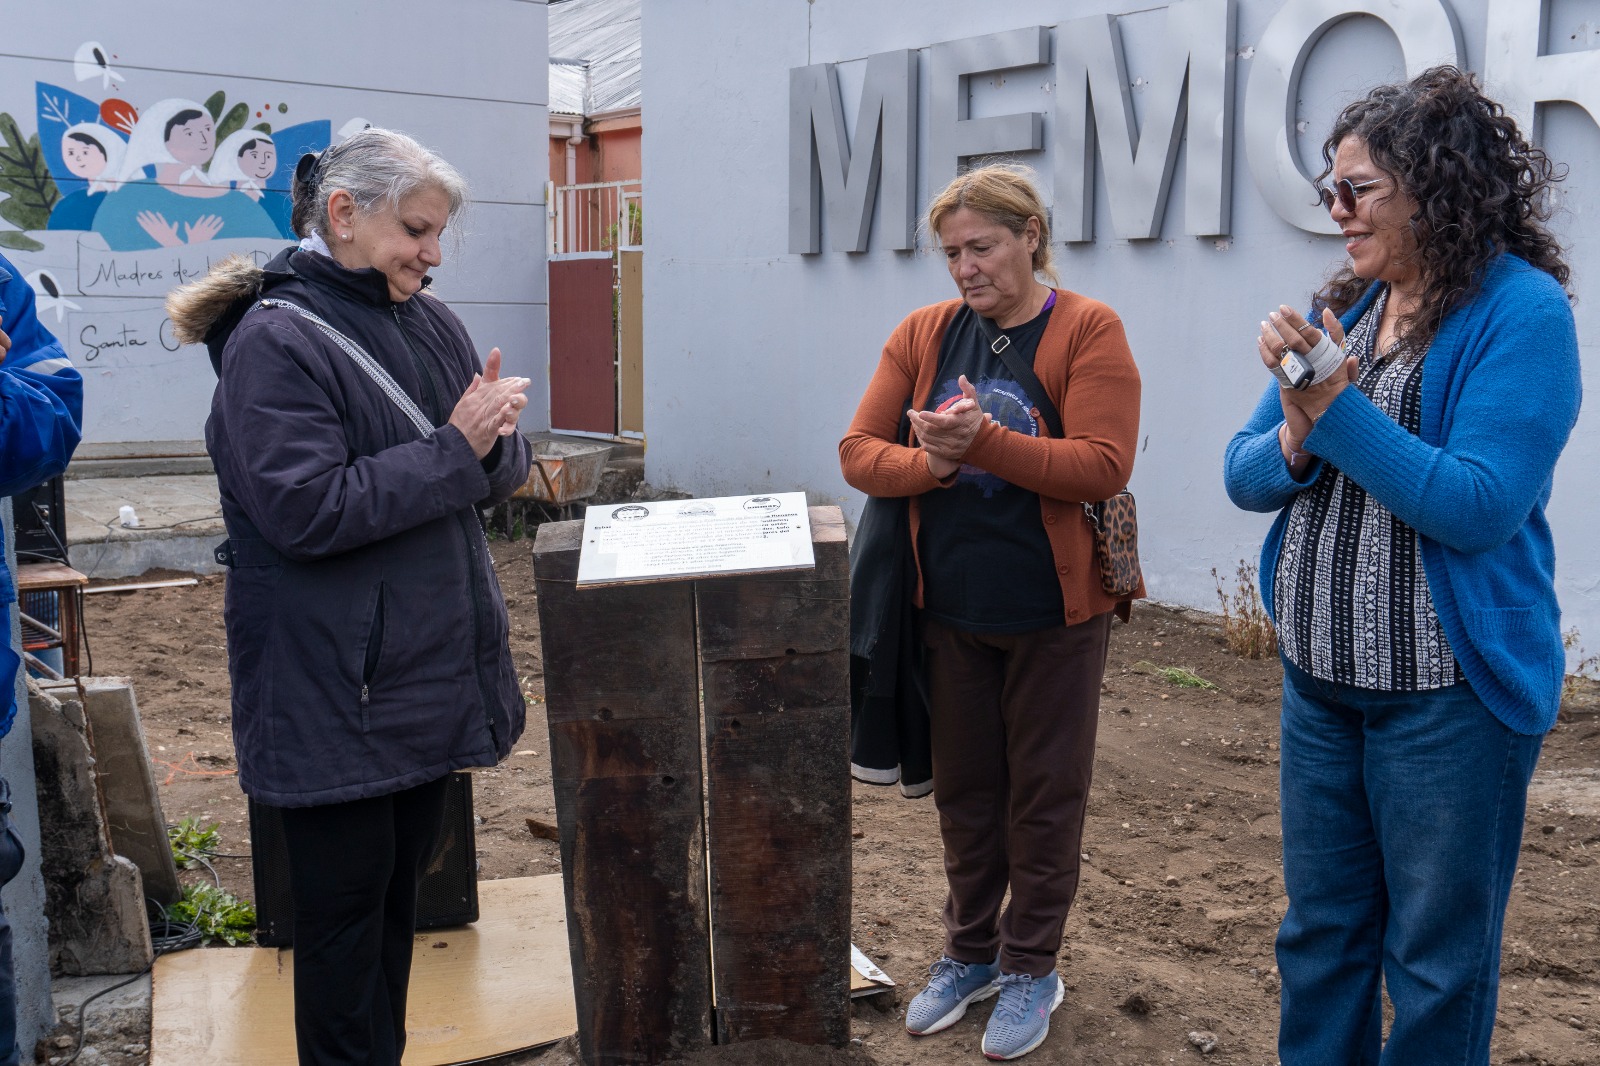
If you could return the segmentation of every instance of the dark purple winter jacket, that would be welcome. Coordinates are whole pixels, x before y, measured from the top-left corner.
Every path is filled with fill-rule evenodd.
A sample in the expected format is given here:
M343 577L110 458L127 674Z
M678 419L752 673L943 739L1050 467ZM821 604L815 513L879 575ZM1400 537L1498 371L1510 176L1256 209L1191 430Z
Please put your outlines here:
M505 500L528 477L531 452L520 433L503 438L481 462L447 417L481 365L463 324L442 302L425 293L394 304L380 271L351 271L316 253L291 249L267 264L259 295L295 303L320 315L377 359L438 428L427 438L343 350L290 309L257 306L221 317L208 342L221 361L206 441L216 469L229 539L218 558L229 564L225 611L232 685L233 727L241 786L254 800L278 807L319 805L393 793L464 767L490 765L505 757L524 728L525 708L508 645L508 618L477 510Z

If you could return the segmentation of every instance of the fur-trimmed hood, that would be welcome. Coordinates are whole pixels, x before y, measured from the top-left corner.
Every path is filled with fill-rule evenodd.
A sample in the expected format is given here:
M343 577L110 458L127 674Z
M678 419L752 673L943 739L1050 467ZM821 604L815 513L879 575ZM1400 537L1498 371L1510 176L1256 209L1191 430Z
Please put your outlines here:
M220 359L223 346L245 312L260 295L267 272L250 255L234 254L213 265L206 275L195 281L171 290L165 300L166 311L172 323L174 337L182 344L204 343L208 348L213 366L220 373Z

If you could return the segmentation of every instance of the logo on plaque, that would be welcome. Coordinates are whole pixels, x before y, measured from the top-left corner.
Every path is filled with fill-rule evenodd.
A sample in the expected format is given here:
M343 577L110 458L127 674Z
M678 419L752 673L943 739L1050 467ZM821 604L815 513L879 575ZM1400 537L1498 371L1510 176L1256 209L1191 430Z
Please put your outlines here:
M746 500L742 505L747 511L766 512L778 510L782 505L778 499L770 496L759 496Z
M612 511L610 516L615 520L623 521L638 520L646 518L651 514L649 508L639 505L625 505Z

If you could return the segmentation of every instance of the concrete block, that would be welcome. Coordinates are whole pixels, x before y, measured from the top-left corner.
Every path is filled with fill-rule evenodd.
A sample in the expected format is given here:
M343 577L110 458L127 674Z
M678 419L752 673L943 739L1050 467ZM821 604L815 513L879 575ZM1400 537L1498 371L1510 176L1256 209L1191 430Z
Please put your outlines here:
M114 854L94 768L88 722L80 699L59 690L53 695L30 683L29 698L41 831L41 864L46 890L45 909L49 925L52 974L135 973L151 963L153 954L141 877L135 864Z
M51 988L57 1024L54 1030L41 1041L35 1055L36 1061L57 1062L65 1060L79 1044L77 1023L79 1009L87 1004L83 1017L82 1050L74 1064L100 1062L108 1066L147 1066L149 1055L152 984L150 974L143 974L120 988L112 987L128 978L122 975L57 978Z
M181 888L166 831L166 824L131 679L123 677L82 678L93 757L113 852L132 861L141 871L145 896L167 906L181 898ZM77 699L77 686L71 681L41 683L42 688L58 698Z

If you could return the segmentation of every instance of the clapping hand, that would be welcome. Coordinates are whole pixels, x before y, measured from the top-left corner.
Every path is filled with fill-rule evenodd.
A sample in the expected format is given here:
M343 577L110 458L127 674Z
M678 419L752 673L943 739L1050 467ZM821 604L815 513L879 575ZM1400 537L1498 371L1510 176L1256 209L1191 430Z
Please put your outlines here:
M1280 399L1292 439L1302 441L1314 423L1347 385L1358 379L1359 361L1350 356L1345 360L1344 373L1335 372L1324 380L1300 390L1280 389ZM1258 343L1258 353L1269 370L1275 369L1289 350L1305 356L1321 341L1321 332L1287 305L1282 305L1262 322ZM1345 336L1341 323L1330 308L1322 311L1322 322L1330 340L1337 346L1342 346Z
M528 401L525 391L531 380L523 377L502 378L500 374L502 359L501 351L495 347L486 359L483 373L475 376L452 411L449 424L455 426L467 440L477 458L482 459L488 454L497 439L515 432L518 418Z
M930 472L941 480L958 470L970 446L984 422L990 418L979 406L976 390L963 374L958 380L961 395L938 410L926 412L911 410L907 412L912 429L924 452Z

